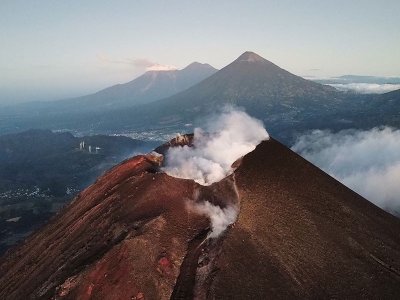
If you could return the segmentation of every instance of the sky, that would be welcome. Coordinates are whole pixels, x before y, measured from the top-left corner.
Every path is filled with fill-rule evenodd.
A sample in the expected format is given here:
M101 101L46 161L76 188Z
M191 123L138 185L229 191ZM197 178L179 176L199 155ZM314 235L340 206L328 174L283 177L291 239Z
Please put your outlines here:
M43 0L28 1L14 0L0 0L0 104L42 100L54 100L88 94L114 84L130 81L156 64L182 68L194 61L206 62L217 68L224 67L245 51L251 50L294 74L318 78L348 74L387 76L400 76L400 0L330 1L317 0L293 1L284 0L274 1L263 0L251 1L197 1L105 0L65 1Z

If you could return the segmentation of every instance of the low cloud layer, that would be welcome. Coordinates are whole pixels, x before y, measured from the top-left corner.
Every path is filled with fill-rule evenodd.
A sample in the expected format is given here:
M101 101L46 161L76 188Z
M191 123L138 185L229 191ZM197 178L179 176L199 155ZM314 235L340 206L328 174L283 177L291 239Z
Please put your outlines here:
M385 126L384 128L377 128L367 131L361 131L349 130L333 133L326 131L316 130L299 138L292 149L343 183L383 209L400 215L400 131Z
M194 147L187 146L170 148L166 154L164 171L169 175L180 178L191 179L202 185L209 185L222 179L230 174L233 170L231 166L237 159L252 151L260 142L269 138L268 132L264 129L262 122L251 117L242 111L230 109L227 109L219 115L211 118L206 122L203 128L196 128L194 132Z
M380 94L400 89L400 84L382 84L362 83L347 83L343 84L327 84L329 85L338 89L338 90L347 92L351 91L356 93L365 94Z

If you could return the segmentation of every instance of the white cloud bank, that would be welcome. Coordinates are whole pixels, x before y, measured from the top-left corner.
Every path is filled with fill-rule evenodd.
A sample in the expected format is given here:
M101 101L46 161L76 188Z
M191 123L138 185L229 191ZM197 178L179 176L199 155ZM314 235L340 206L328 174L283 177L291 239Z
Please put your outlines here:
M292 148L295 151L325 171L381 208L393 213L400 214L400 131L386 127L364 131L347 130L336 133L332 133L328 131L315 130L309 134L300 137Z
M341 91L345 91L346 92L351 91L362 94L380 94L400 89L400 84L382 84L362 83L347 83L343 84L327 84L329 85L336 88Z

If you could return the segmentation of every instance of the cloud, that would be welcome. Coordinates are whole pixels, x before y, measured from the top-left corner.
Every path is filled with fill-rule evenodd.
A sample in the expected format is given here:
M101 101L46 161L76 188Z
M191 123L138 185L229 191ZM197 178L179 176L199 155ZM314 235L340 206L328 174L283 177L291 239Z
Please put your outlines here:
M249 116L245 112L227 107L222 113L208 119L203 128L196 128L194 131L194 147L187 146L170 148L166 154L164 171L171 176L188 179L192 179L198 183L204 185L209 185L222 179L230 174L233 170L231 166L237 159L252 151L261 141L270 138L267 132L264 128L262 122Z
M152 65L146 68L147 71L162 71L177 70L177 68L175 66L171 65L163 65L155 63L155 64Z
M400 89L400 84L383 84L361 83L346 83L344 84L327 84L329 85L336 88L341 91L349 92L350 91L362 94L380 94L388 92L395 90Z
M376 128L367 131L347 130L336 133L326 131L316 130L299 138L292 149L340 181L378 206L392 213L400 214L400 130L393 129L388 127Z
M308 72L313 73L314 71L314 74L304 74L300 76L308 80L315 81L319 83L325 84L336 83L337 78L335 77L327 76L329 75L315 74L315 73L322 71L323 71L322 69L319 71L317 70L319 69L309 69Z
M173 70L177 70L176 66L170 65L166 65L157 63L145 58L131 59L133 58L113 59L111 58L106 55L100 53L97 57L100 61L104 63L111 64L123 65L132 67L136 69L147 71L158 71Z

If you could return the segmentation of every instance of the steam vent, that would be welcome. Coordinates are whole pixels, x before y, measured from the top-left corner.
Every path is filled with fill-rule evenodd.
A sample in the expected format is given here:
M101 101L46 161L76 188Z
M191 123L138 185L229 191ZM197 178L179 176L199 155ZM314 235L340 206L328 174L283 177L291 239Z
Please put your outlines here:
M400 220L378 208L273 139L264 140L252 151L236 162L233 171L217 182L202 185L193 180L173 177L164 172L167 151L172 147L192 146L193 136L183 136L157 148L156 152L131 158L111 169L81 193L43 228L28 238L22 246L9 250L0 262L0 299L293 299L297 298L310 299L398 299L400 291Z

